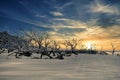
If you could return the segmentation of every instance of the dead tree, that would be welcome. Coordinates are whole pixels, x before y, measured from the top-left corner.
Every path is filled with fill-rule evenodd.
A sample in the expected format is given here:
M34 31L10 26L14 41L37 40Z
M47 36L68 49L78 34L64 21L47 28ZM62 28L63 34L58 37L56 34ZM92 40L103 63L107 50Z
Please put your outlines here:
M31 43L35 46L39 48L38 49L37 52L36 50L37 54L40 54L40 57L38 58L42 59L44 55L50 57L48 58L52 58L52 56L50 56L48 52L49 52L48 49L49 51L49 47L51 40L50 42L49 35L48 36L47 32L39 32L35 30L33 30L29 32L24 32L29 40L30 42L34 41L34 43ZM36 44L37 45L35 45L35 44Z
M76 48L80 42L82 40L74 39L74 38L70 40L65 40L63 44L69 48L71 50L66 52L67 53L71 54L72 53L76 55L77 55L77 54L76 50L75 52Z
M41 54L42 49L43 45L42 47L43 37L44 36L40 33L37 32L39 31L32 30L27 32L23 30L24 35L25 39L29 42L29 44L33 45L35 48L35 46L38 47L37 51L34 51L38 54ZM34 43L31 42L35 41L34 42Z
M119 46L120 45L115 46L112 42L111 44L112 50L112 54L114 54L114 53Z
M59 59L64 59L62 52L63 52L61 49L60 42L58 41L54 41L56 40L52 41L51 45L50 49L51 47L50 52L49 56L50 55L53 54L53 56L57 56L54 58Z
M53 59L53 57L49 55L49 52L51 40L49 39L49 35L46 33L45 32L42 44L43 47L42 48L40 59L42 59L42 56L45 55L49 57L51 59Z

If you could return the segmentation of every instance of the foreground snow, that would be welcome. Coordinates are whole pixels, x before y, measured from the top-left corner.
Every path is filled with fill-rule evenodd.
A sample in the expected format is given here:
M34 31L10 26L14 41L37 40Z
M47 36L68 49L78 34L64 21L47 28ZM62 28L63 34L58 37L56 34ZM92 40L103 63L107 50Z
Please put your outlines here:
M94 55L82 54L77 56L65 57L65 59L64 60L50 59L14 59L9 58L7 59L2 58L5 57L4 55L0 56L0 80L120 80L120 58L119 56L107 55Z

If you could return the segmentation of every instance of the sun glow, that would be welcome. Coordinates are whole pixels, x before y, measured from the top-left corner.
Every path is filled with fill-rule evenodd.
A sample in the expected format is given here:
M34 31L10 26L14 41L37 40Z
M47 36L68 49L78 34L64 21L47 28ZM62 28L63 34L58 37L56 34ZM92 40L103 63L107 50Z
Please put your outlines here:
M86 45L87 49L91 49L92 47L92 43L91 42L87 42Z
M91 50L95 50L97 47L96 43L94 42L86 42L85 47L86 45L86 49Z

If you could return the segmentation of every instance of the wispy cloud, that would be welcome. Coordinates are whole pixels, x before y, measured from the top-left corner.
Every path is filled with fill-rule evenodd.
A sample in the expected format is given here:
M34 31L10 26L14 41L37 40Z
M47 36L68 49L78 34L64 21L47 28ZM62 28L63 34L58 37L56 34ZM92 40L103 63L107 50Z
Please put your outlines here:
M56 6L54 7L58 10L63 9L73 4L72 2L68 2L64 4L63 5L58 7Z
M60 25L61 23L61 27L76 28L86 28L86 24L87 23L76 20L65 18L55 18L52 20L60 22L59 23ZM57 23L57 24L58 24L58 23Z
M109 14L120 15L120 11L118 7L114 5L106 4L102 2L99 0L95 0L94 3L93 1L89 7L89 11L93 13L105 13Z
M73 4L72 2L67 2L69 3L65 3L61 8L62 9L69 6Z
M98 25L96 25L98 20L96 19L92 19L92 20L85 23L86 22L80 22L82 21L75 20L64 18L55 18L54 20L60 21L59 23L53 24L48 27L50 27L54 29L54 31L51 31L50 34L56 37L59 37L59 39L64 39L73 37L75 38L90 39L111 39L120 38L119 36L120 34L119 29L119 25L112 25L109 27L103 28L102 26Z
M70 19L64 18L54 18L54 20L62 21L66 21Z
M43 15L36 14L35 17L44 18L47 16Z
M98 34L102 32L102 28L94 26L95 27L90 27L92 26L87 23L82 22L77 20L75 20L64 18L55 18L54 20L58 21L58 23L54 22L56 23L48 26L54 29L54 31L50 31L50 33L49 34L56 37L59 37L59 40L61 37L61 39L65 38L63 39L70 38L74 38L72 37L77 38L88 38L89 35L89 37L93 36L96 37L93 35L100 35Z
M109 27L103 31L107 34L108 34L108 37L112 39L118 39L119 38L120 40L120 34L119 27L120 25L115 25L111 27ZM111 34L112 34L112 35L111 36Z
M63 16L63 13L59 12L50 12L50 14L52 14L54 16Z

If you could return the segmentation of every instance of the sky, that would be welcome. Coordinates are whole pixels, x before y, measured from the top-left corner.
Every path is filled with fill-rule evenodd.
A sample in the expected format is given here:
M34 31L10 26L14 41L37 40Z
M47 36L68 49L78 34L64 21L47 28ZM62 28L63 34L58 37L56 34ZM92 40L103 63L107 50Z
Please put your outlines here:
M110 43L114 43L116 47L120 42L120 0L0 0L0 31L7 31L10 33L21 32L21 29L25 29L23 30L28 31L34 28L40 31L40 32L45 31L47 31L53 40L54 39L63 39L78 38L83 39L92 44L96 44L100 48L101 46L106 47L103 49L111 49L111 47Z

